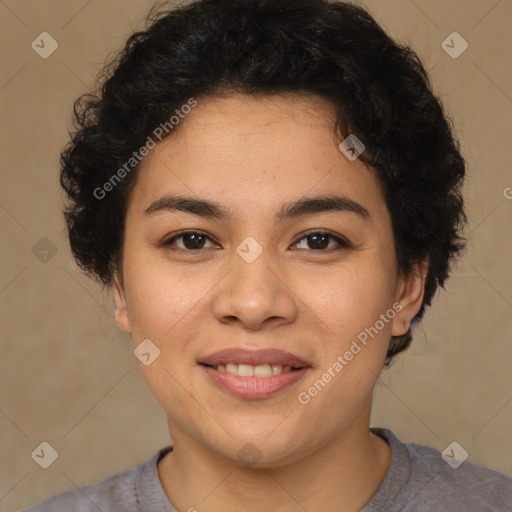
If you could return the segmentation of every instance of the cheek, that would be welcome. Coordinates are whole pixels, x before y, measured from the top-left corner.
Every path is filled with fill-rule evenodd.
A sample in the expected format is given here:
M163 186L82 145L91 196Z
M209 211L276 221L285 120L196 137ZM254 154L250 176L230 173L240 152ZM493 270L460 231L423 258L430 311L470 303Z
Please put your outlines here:
M134 332L140 336L158 339L163 341L173 336L173 332L181 330L186 324L186 318L194 309L201 306L203 300L207 300L207 292L211 286L205 277L201 277L201 273L188 270L179 271L160 265L138 265L134 263L132 267L132 272L128 274L127 285L128 311Z
M193 340L201 337L201 322L196 316L209 288L208 283L198 277L200 273L177 272L164 266L143 264L132 259L130 269L126 274L126 284L129 314L132 327L132 339L135 347L143 340L149 339L158 347L159 355L150 365L139 364L140 371L155 398L164 410L189 411L185 414L200 414L200 410L195 410L196 404L190 397L192 387L188 381L190 371L195 365L193 346Z
M391 335L391 322L394 312L392 307L394 300L394 279L393 266L383 262L380 257L368 257L361 260L361 264L339 269L316 281L314 289L306 288L306 279L302 280L303 288L300 295L308 298L308 306L320 323L321 333L316 341L318 348L316 352L320 365L311 380L303 388L302 402L310 400L309 405L311 413L323 418L324 424L335 424L346 414L356 414L364 405L366 397L370 396L383 364ZM326 414L326 411L339 411L339 414ZM383 322L381 315L385 315Z
M394 313L393 306L392 282L384 271L377 271L380 267L374 266L374 271L365 270L348 272L330 281L329 292L312 294L310 289L308 306L323 325L327 326L318 337L316 354L320 363L315 373L301 389L300 402L313 417L320 418L325 429L336 428L350 417L355 417L367 404L383 364L391 335L391 321ZM385 321L381 320L381 315L385 315Z
M378 258L363 264L344 268L340 267L321 276L302 276L296 283L297 294L314 313L315 317L325 326L327 331L338 339L338 348L367 327L373 325L381 314L385 313L393 304L394 290L393 271L388 267L384 267Z

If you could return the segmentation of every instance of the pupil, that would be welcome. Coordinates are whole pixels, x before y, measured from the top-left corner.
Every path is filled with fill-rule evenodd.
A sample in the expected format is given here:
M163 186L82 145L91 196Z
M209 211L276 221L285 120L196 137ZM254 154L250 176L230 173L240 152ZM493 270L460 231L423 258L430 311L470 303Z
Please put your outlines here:
M188 248L193 248L197 249L198 248L202 248L202 245L201 247L197 247L198 239L202 238L203 235L197 234L185 234L184 237L184 245ZM192 247L188 247L187 241L191 241L192 239Z
M328 239L328 235L310 235L310 240L315 240L314 246L313 249L320 249L324 248L328 246L328 242L327 244L324 242ZM320 244L316 243L321 237L323 239L323 243L321 242Z
M184 245L188 248L198 249L202 248L201 240L204 236L200 234L184 234ZM310 242L312 242L313 249L322 249L327 247L328 243L329 235L311 235L308 237Z

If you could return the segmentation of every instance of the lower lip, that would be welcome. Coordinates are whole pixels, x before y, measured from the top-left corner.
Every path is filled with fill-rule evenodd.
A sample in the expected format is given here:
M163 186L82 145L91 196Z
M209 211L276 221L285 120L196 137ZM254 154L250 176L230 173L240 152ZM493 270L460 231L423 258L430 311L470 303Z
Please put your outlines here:
M303 368L286 372L268 377L244 377L233 375L226 371L219 371L211 367L202 365L202 367L209 377L224 390L238 397L249 399L258 399L270 397L289 386L293 385L303 377L309 368Z

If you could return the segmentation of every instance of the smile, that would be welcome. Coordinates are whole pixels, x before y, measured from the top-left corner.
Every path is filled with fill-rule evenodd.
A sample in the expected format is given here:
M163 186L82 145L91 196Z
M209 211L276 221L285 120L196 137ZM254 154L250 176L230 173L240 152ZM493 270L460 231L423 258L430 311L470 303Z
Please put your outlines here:
M290 365L284 366L277 364L266 363L255 366L247 364L228 363L227 365L219 364L214 367L217 371L223 372L225 371L233 375L237 375L243 377L261 377L265 378L280 374L284 372L288 372L292 371L292 367Z
M291 353L271 348L252 350L237 348L232 348L218 351L201 358L198 362L208 380L218 389L233 396L246 399L263 399L273 396L299 381L311 370L311 365L303 359Z

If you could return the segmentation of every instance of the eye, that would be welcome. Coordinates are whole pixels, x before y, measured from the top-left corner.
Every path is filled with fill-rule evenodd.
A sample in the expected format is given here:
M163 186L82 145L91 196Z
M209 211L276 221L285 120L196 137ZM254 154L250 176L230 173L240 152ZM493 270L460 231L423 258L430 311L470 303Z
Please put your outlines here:
M341 236L332 234L332 233L325 231L309 231L302 236L292 247L294 248L303 249L305 247L299 247L300 243L305 239L308 246L304 249L309 250L324 252L327 252L331 250L339 250L351 248L352 246L348 240ZM329 241L334 241L337 246L333 247L329 247Z
M293 244L291 248L298 249L305 249L299 245L304 239L309 246L304 248L308 250L324 252L346 249L353 247L347 239L339 235L335 235L326 231L309 231L302 236L298 241ZM208 240L212 243L212 247L218 247L207 234L198 231L181 231L162 243L163 246L174 246L181 250L192 252L206 249L205 244ZM329 247L332 240L336 245L333 247ZM176 242L181 240L181 245Z
M206 248L204 246L206 240L213 240L205 234L201 232L195 231L183 231L164 241L162 245L167 246L175 246L179 249L191 251L199 251ZM182 239L182 246L177 245L175 241ZM215 244L212 246L215 247Z

